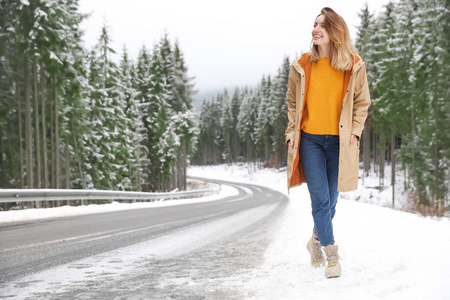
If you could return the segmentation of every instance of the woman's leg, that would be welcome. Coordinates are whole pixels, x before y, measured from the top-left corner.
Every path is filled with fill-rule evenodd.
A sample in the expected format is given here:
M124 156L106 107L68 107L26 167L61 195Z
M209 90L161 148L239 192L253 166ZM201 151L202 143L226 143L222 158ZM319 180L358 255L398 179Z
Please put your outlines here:
M328 184L330 199L331 219L333 219L335 214L337 201L339 193L337 190L338 183L339 163L339 136L328 136L330 137L326 147L327 163L327 174Z
M312 213L314 221L314 230L317 234L322 246L333 245L334 241L333 228L332 223L336 201L331 202L330 196L337 199L337 196L334 192L331 196L329 186L327 160L327 151L331 142L335 136L325 135L314 135L306 133L302 131L300 146L300 154L311 199L312 209ZM332 205L333 207L333 216L332 215ZM339 147L339 140L337 144Z

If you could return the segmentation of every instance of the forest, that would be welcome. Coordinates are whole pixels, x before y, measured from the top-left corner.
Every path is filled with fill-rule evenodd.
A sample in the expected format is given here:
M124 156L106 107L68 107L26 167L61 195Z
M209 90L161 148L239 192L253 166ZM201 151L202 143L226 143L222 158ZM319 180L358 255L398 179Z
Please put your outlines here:
M368 176L370 172L377 174L379 179L379 190L385 187L385 178L390 178L393 187L392 198L393 204L396 174L403 173L403 185L416 209L424 214L441 215L449 205L450 172L449 168L450 148L450 101L449 97L450 59L449 55L450 43L450 2L445 0L416 1L404 0L387 4L377 16L370 12L367 4L359 11L360 23L354 43L355 49L366 63L372 103L361 139L361 166L364 171L362 176ZM284 133L287 122L287 105L286 101L287 83L290 65L296 58L284 57L276 75L263 76L257 87L241 89L237 88L232 97L226 91L204 102L200 116L198 146L193 162L199 164L250 162L256 167L285 167L286 149ZM391 174L385 174L386 165L391 165Z
M82 41L81 23L87 16L80 13L77 0L35 0L31 1L0 1L0 172L0 188L71 188L143 191L167 191L177 189L186 190L186 158L193 153L196 137L196 118L193 109L193 80L188 74L188 70L178 42L172 43L165 33L151 50L142 45L136 63L130 60L125 45L122 50L119 64L112 60L111 38L106 25L99 33L98 44L92 49L86 49Z
M286 96L290 64L299 57L280 57L280 65L276 74L264 74L256 87L237 87L231 94L225 89L213 99L206 99L198 113L193 106L194 84L178 41L172 42L164 32L151 49L142 46L136 61L132 61L125 45L121 50L119 63L110 58L117 51L111 47L111 38L107 25L101 29L96 47L88 50L84 45L80 25L87 16L79 12L78 0L35 0L25 1L3 0L0 6L0 188L73 188L141 191L186 190L186 167L190 164L248 163L249 169L266 167L285 168L287 150L284 135L288 120ZM450 79L449 34L450 5L448 0L402 0L389 3L375 16L366 5L359 11L360 23L354 43L356 50L366 63L372 101L365 129L361 138L361 163L363 180L370 173L378 174L380 190L384 188L386 177L395 184L396 174L403 174L405 189L418 210L439 215L449 205L450 109L448 77ZM385 168L389 165L392 174L385 174Z

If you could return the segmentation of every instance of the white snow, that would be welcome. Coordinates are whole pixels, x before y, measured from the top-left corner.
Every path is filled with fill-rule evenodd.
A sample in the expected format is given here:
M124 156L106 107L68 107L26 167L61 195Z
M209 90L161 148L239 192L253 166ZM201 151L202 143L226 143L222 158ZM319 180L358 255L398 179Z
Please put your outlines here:
M190 176L202 177L206 178L230 181L233 182L242 182L260 185L274 189L283 193L287 193L286 174L285 170L268 169L270 168L256 170L252 166L244 165L218 165L216 166L192 166L188 168L187 173Z
M341 197L346 199L375 204L386 207L392 207L392 196L391 173L391 168L388 164L385 168L384 188L380 189L380 181L377 175L371 172L368 177L360 180L358 189L354 191L346 193L341 193ZM408 194L405 190L404 183L405 180L403 171L399 172L396 172L394 191L395 192L394 207L396 209L406 211L412 211L414 204L408 202ZM360 172L360 177L362 177L362 172Z
M334 225L335 237L341 259L342 277L334 279L325 279L323 268L314 269L309 263L309 254L306 249L306 244L311 235L313 223L309 195L306 184L291 190L288 207L282 221L273 237L273 241L266 252L264 264L247 275L243 275L246 299L450 299L450 262L447 258L450 248L450 222L448 218L435 218L425 217L367 203L359 203L363 200L367 202L373 200L380 205L387 205L388 193L381 195L372 191L372 197L355 192L342 194L338 202ZM249 175L246 167L215 166L190 168L188 174L252 183L268 186L286 193L286 172L265 169ZM359 202L342 198L342 196L349 198L356 195L360 198ZM360 185L360 190L371 190Z
M324 279L324 268L314 269L309 264L309 254L306 249L306 244L311 235L313 221L311 216L309 198L306 185L292 190L287 212L275 238L265 255L265 264L253 272L253 279L247 284L249 299L324 299L331 297L338 299L450 299L450 275L448 271L450 263L446 258L450 249L450 225L448 220L436 220L369 204L365 204L343 199L339 200L334 224L335 238L340 250L341 262L343 270L341 278L330 280Z
M306 244L311 235L313 223L309 196L306 185L291 189L288 206L282 218L269 238L271 242L264 256L264 263L251 271L245 271L236 275L243 284L239 287L245 299L450 299L450 261L447 257L450 249L450 220L446 218L436 218L426 217L389 208L390 204L390 188L380 192L375 188L376 178L365 180L367 187L360 186L359 190L351 193L341 193L334 222L335 237L341 259L342 277L334 279L325 279L323 268L313 269L309 263L309 254L306 249ZM188 175L255 184L275 189L286 194L286 171L267 169L255 171L247 166L222 166L192 167L188 168ZM108 205L112 209L130 209L142 206L182 204L188 201L206 201L207 199L181 200L155 203L115 204ZM404 193L400 188L396 208L403 209L407 202ZM16 219L27 219L24 215L29 211L39 210L26 210L15 212L0 212L0 219L10 213L23 214ZM208 200L216 199L233 193L233 189L223 186L224 190L220 195L212 196ZM76 209L94 210L107 205L98 205L79 208L68 208L72 216ZM127 261L127 256L121 257L122 250L113 255L123 261ZM231 284L236 284L236 277L229 279ZM92 264L101 269L101 265Z

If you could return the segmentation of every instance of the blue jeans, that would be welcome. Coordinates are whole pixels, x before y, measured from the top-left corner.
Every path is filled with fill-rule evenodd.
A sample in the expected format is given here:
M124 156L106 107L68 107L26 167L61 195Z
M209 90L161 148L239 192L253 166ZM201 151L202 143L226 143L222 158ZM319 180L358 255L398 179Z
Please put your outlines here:
M339 164L339 135L320 135L310 134L302 131L299 150L308 188L310 194L314 224L314 231L317 235L322 246L334 245L334 238L332 221L335 214L337 200L339 192L337 192Z

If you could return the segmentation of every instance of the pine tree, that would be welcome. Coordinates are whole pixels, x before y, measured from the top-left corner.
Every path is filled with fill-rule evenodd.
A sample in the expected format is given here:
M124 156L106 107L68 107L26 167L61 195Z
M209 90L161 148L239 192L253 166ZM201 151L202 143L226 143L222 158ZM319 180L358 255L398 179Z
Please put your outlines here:
M394 38L395 28L395 19L394 4L391 2L385 6L385 9L380 16L376 25L376 32L372 37L371 41L373 54L371 61L373 61L373 73L372 78L376 78L371 91L372 99L372 108L374 115L375 130L379 133L379 140L376 144L378 148L379 158L379 174L380 186L384 187L386 148L386 144L388 141L388 137L386 133L387 125L384 120L389 113L394 111L393 107L389 107L392 102L389 102L389 96L395 96L395 89L391 88L390 81L395 77L395 70L390 62L398 59L389 52L388 43Z
M256 145L256 127L258 115L258 109L260 104L258 95L257 91L257 87L256 89L249 93L245 95L242 101L241 106L239 111L237 129L240 137L245 145L245 157L247 162L253 161L257 158Z
M448 64L449 60L448 48L449 44L449 38L448 33L441 30L442 24L448 28L449 4L445 1L428 1L423 3L418 3L417 18L412 22L416 25L414 36L417 42L417 46L414 51L415 85L420 96L416 102L418 122L416 122L418 138L415 142L415 154L414 179L418 188L419 202L425 205L433 206L440 203L448 192L448 183L446 184L445 166L448 165L448 157L444 157L449 145L448 115L445 108L448 104L446 97L448 90L446 86L449 70Z
M236 88L232 98L229 104L231 109L229 111L231 115L230 141L230 148L231 160L234 162L242 161L242 142L237 132L238 118L242 100L241 99L242 96L239 88Z
M138 103L138 114L141 118L137 122L142 122L143 127L140 131L144 137L139 147L139 153L143 156L141 160L142 178L144 179L144 183L142 183L142 190L147 191L151 191L151 165L152 163L150 153L151 144L150 141L149 134L151 134L150 127L149 111L150 101L150 84L153 77L150 71L151 63L150 54L144 45L140 51L138 56L138 60L133 80L134 86L137 92L136 99Z
M17 2L13 1L2 2L2 10L5 14L5 19L4 27L6 31L4 48L9 56L4 60L10 70L15 69L15 74L21 75L5 78L2 82L11 84L8 92L2 88L8 94L14 97L19 107L28 107L25 115L27 138L26 162L28 170L24 170L20 167L11 167L20 171L27 171L28 186L45 187L60 187L63 177L67 187L70 183L71 167L66 157L64 167L62 164L61 149L71 149L75 139L70 139L67 130L70 120L67 116L78 113L77 106L82 100L83 65L82 61L83 51L80 37L81 33L79 25L85 16L81 15L78 11L78 1L61 1L56 5L52 5L47 1ZM11 132L21 132L22 124L21 120L23 112L15 107L9 107L9 112L16 111L18 115L9 121L10 126L16 126L20 128ZM8 153L8 160L23 161L22 148L19 141L15 147L19 149L18 153ZM6 144L11 146L22 139L21 134L14 137L10 135ZM14 175L10 182L21 182L22 175ZM50 166L53 172L49 172Z
M258 148L258 152L260 156L264 161L268 161L271 157L272 151L272 147L273 125L271 122L271 111L275 109L269 101L271 85L271 78L269 75L266 79L263 75L260 85L260 90L259 94L260 100L260 105L258 113L258 119L256 129L256 139ZM269 163L269 165L273 165L273 163Z
M271 87L269 102L273 108L271 112L270 120L273 127L272 140L272 148L275 158L275 166L280 167L286 165L287 149L284 136L288 123L287 111L288 109L286 98L288 87L288 83L290 67L290 62L288 57L285 56Z
M92 132L89 138L91 152L90 153L89 167L88 171L92 178L94 187L104 189L118 189L122 190L131 188L131 183L129 177L129 165L135 161L130 132L131 120L126 117L126 94L121 93L120 88L119 70L115 64L111 59L111 54L116 52L110 47L110 40L107 28L104 26L98 43L91 54L90 67L90 78L91 91L90 95L92 111L91 112L90 124Z
M135 190L142 190L141 186L144 182L146 178L144 173L145 165L149 162L146 156L147 152L147 148L144 145L146 138L146 132L143 121L139 101L137 97L138 93L135 87L136 76L133 63L129 60L128 53L125 45L124 47L120 64L120 89L119 87L120 98L124 100L126 105L125 110L125 114L128 126L125 130L124 134L131 139L127 143L130 147L128 151L131 155L127 160L130 179L131 180L130 185Z
M187 163L189 159L193 154L195 150L199 130L198 125L195 121L198 117L193 112L193 95L195 94L193 78L189 76L188 69L179 45L177 40L174 45L173 56L174 61L173 72L173 88L172 93L173 95L172 110L175 115L175 124L180 141L180 145L177 154L176 163L172 175L175 182L175 186L182 190L187 189L186 175Z
M0 3L0 43L2 46L0 48L0 155L0 187L3 188L13 187L18 188L21 184L22 171L20 163L19 165L20 158L18 154L21 150L20 146L19 124L18 120L20 112L18 109L19 99L17 91L20 89L17 84L19 80L17 69L19 52L18 54L15 48L16 40L16 34L13 25L17 15L19 2L5 1Z
M374 64L370 61L371 57L371 46L370 41L371 37L374 33L375 20L373 14L370 13L367 2L358 15L361 20L361 24L356 28L358 29L356 41L356 47L359 54L365 61L368 75L372 75L371 68ZM371 163L371 137L373 133L373 126L372 128L373 118L372 109L369 109L368 116L366 120L365 127L361 139L361 149L363 160L363 168L365 176L369 175ZM369 90L372 91L372 86L373 78L368 78L369 86Z
M213 99L212 100L208 100L203 103L199 119L199 128L197 152L195 153L194 160L195 163L205 165L211 164L215 165L223 162L222 152L223 154L223 143L221 123L222 115L221 103Z
M166 33L153 49L152 66L151 70L153 75L154 84L151 91L152 95L151 101L154 102L155 112L154 122L156 130L155 142L152 146L154 151L153 162L157 159L159 160L157 166L159 170L155 169L158 174L159 179L158 186L158 190L167 190L171 188L169 180L172 170L172 166L176 159L177 153L176 149L180 146L180 142L179 138L176 134L174 125L171 119L172 114L172 107L174 103L173 90L173 70L174 62L172 49Z
M400 159L407 175L406 187L410 192L413 199L417 199L419 212L442 215L444 200L448 195L448 160L448 150L449 146L448 113L449 109L446 97L448 90L444 79L449 77L448 55L449 35L448 30L449 2L439 0L419 2L412 0L404 0L397 3L389 3L375 25L375 31L368 40L364 39L362 29L358 45L362 49L366 49L369 82L372 81L373 116L367 121L375 123L376 136L381 136L381 146L378 151L373 151L372 155L382 171L385 157L390 159L392 170L393 202L396 170L395 166L396 156ZM366 10L362 15L364 25L368 14ZM391 149L385 150L384 144L389 144Z
M163 190L178 184L185 189L186 162L195 148L197 130L192 109L193 79L188 76L188 70L178 44L173 49L166 34L151 55L144 49L136 66L128 58L125 50L119 67L112 61L109 35L105 27L96 49L88 54L81 40L80 24L86 16L79 13L77 0L36 0L32 1L0 1L0 110L0 187L5 188L30 187L59 188L87 188ZM172 142L165 147L161 147L166 135ZM156 165L156 172L151 173L151 167ZM155 175L150 184L151 174Z
M233 121L231 101L228 96L226 89L223 95L220 99L222 108L221 117L221 125L223 141L224 145L223 158L229 165L235 161L233 159L232 138L235 133L233 130Z

